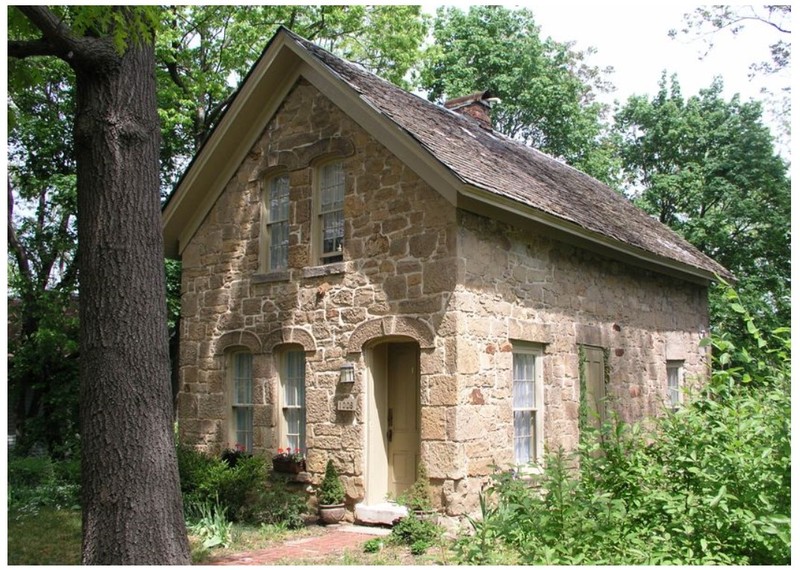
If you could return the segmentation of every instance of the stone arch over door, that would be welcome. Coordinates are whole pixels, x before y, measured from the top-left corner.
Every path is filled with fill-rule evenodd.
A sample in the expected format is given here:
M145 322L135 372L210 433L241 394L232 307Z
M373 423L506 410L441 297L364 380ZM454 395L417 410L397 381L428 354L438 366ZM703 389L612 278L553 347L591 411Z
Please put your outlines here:
M417 318L400 316L390 316L371 320L361 324L351 333L347 347L347 353L360 353L365 343L376 338L392 336L408 337L415 340L421 349L431 349L435 347L435 333L429 324Z

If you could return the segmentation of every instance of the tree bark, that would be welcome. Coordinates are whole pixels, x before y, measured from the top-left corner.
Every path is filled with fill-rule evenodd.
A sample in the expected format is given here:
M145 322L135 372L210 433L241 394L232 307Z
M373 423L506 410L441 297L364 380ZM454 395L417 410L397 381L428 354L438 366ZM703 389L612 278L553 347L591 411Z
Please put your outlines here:
M158 179L159 131L157 112L154 49L152 43L132 40L114 66L106 58L97 66L90 53L77 51L71 61L76 73L77 94L75 128L75 146L77 169L80 302L80 356L83 520L83 564L120 565L190 564L173 437L163 255Z

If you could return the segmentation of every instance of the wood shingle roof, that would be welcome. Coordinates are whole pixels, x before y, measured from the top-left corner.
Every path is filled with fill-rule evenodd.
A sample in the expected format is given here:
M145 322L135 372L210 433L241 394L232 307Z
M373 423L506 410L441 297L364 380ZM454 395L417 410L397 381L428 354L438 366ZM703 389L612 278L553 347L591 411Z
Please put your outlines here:
M467 186L505 198L555 218L567 225L573 224L585 231L641 250L644 254L669 260L709 273L731 278L730 272L666 226L648 215L611 188L588 175L545 154L499 133L482 128L477 122L408 92L380 78L356 64L344 60L286 30L295 42L355 91L364 102L390 120L414 139Z

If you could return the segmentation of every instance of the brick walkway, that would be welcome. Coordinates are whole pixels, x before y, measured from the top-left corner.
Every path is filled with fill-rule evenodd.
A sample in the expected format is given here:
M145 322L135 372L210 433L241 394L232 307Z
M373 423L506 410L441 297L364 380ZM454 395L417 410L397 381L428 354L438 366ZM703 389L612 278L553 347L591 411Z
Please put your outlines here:
M374 529L363 527L363 532L357 527L349 525L340 525L333 527L326 527L326 533L320 536L304 537L288 541L282 544L261 550L234 554L208 562L207 565L274 565L278 562L301 559L306 560L328 556L344 552L349 549L360 549L363 544L376 536L388 533L382 529Z

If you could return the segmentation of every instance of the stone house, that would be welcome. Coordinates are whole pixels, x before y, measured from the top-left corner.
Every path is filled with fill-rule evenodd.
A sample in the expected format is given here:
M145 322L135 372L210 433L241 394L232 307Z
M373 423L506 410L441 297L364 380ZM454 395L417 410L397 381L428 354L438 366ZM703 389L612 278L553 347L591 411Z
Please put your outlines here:
M715 275L729 272L603 184L562 163L493 131L487 116L492 94L479 93L438 106L411 94L281 28L266 47L219 124L193 160L162 212L167 255L182 259L182 315L180 335L178 418L181 439L214 453L238 443L257 453L272 454L280 447L303 448L311 478L319 480L330 457L344 477L349 508L364 521L413 482L419 460L425 463L443 512L454 517L475 510L479 490L495 465L532 469L547 448L576 446L582 401L592 422L613 410L627 421L657 414L678 400L683 379L705 376L708 356L698 343L708 329L707 287Z

